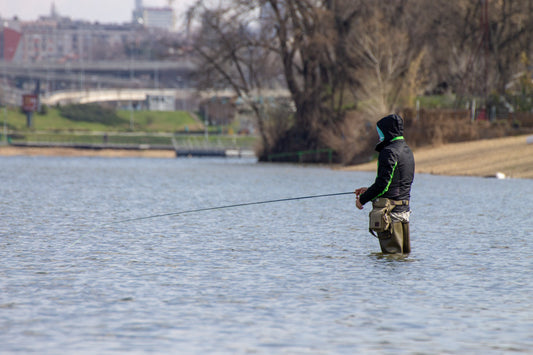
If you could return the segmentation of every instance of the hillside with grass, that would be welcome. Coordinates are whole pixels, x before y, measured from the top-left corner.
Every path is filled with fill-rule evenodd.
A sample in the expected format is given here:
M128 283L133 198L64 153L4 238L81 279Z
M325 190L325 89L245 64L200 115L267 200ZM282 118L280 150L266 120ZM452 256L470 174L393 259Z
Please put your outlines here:
M204 125L197 117L186 111L174 111L170 112L154 111L145 111L113 110L102 108L97 105L70 105L63 107L49 107L42 111L33 114L33 127L27 128L26 114L17 109L7 109L2 120L6 122L7 129L18 133L42 131L63 132L84 131L149 132L167 132L200 131L204 130Z
M0 120L4 122L5 131L7 140L2 130L2 142L8 142L12 144L20 144L77 145L81 144L94 145L132 145L157 146L158 148L171 149L176 145L182 147L233 147L247 149L254 149L257 139L253 136L236 136L233 132L238 131L230 126L210 126L206 128L201 120L194 114L184 111L142 111L114 110L94 104L86 105L67 105L63 107L55 107L45 108L33 114L32 127L27 127L27 116L18 109L4 108Z

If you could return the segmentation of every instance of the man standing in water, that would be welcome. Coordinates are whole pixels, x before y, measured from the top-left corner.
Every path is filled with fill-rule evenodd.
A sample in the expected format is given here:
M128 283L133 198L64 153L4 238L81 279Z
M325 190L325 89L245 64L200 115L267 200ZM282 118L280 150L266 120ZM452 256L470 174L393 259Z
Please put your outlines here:
M369 187L358 188L355 192L357 208L362 209L364 204L370 201L374 201L378 198L388 198L395 206L390 213L392 224L389 230L377 233L381 249L384 254L407 254L411 251L410 246L409 220L410 212L409 202L412 182L414 177L415 163L413 153L403 138L403 120L397 113L385 117L377 122L377 129L380 140L375 149L379 152L377 176L373 184Z

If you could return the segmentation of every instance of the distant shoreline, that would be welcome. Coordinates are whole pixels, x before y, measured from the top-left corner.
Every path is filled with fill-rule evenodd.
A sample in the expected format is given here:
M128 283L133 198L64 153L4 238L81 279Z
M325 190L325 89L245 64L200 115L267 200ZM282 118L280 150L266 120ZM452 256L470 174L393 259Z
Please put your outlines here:
M416 168L416 172L439 175L462 176L496 177L496 175L514 178L520 178L533 179L533 144L527 144L527 135L445 144L439 146L419 148L414 150ZM376 171L376 162L358 165L345 167L341 170L352 171ZM406 136L407 144L409 141Z
M43 156L90 157L134 157L157 158L176 158L175 150L143 149L134 150L132 149L85 149L62 147L26 147L0 146L0 156Z
M416 172L439 175L462 176L481 176L494 177L498 174L507 177L533 179L533 144L528 144L526 135L510 137L446 144L438 146L415 149ZM176 158L174 150L156 150L148 149L144 150L116 149L94 149L31 147L0 146L0 156L68 156L91 157L132 157L155 158ZM350 171L376 171L376 161L365 164L343 167L339 170Z

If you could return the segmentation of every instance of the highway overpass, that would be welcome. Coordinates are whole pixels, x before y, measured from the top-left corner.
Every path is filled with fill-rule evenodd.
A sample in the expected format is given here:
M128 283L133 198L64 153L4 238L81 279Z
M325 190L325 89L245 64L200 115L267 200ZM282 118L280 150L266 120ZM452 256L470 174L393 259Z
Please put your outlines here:
M187 101L196 98L203 98L216 96L223 97L234 97L235 93L230 90L197 92L192 77L197 68L193 62L184 59L173 61L135 61L131 60L117 61L50 63L17 63L0 61L0 100L11 105L20 105L23 94L32 93L38 86L40 93L40 102L50 106L58 104L79 103L144 101L148 95L159 96L172 96L179 100ZM290 93L286 90L264 90L260 93L255 93L256 97L289 97Z
M144 101L148 95L157 96L172 96L178 99L188 99L196 92L192 89L92 89L88 90L62 91L53 92L48 95L41 96L41 103L51 106L58 104L62 105L72 103L79 103L84 104L89 103L114 101L115 102L138 101Z
M190 100L194 98L225 97L232 97L236 95L232 90L210 91L201 91L199 92L194 89L160 89L147 88L143 89L95 89L51 92L49 95L40 96L41 103L51 106L58 104L80 103L113 102L144 101L148 95L155 96L172 96L177 100ZM260 94L256 92L256 96L268 97L270 98L289 97L290 93L286 90L263 90Z
M115 61L49 63L24 63L0 61L0 75L5 79L9 80L20 88L25 85L34 85L38 80L42 88L49 90L76 89L107 87L150 87L154 88L191 87L191 78L196 69L195 64L189 60L161 61L116 60Z

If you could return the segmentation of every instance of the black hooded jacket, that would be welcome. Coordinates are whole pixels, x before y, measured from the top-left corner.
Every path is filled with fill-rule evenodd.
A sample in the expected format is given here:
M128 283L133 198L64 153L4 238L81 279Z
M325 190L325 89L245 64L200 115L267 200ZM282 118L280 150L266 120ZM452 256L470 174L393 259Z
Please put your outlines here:
M360 204L364 204L379 197L383 197L395 200L410 200L410 195L411 187L414 177L415 163L413 153L406 143L403 137L403 119L398 115L394 114L385 117L377 122L377 127L381 130L384 135L384 140L377 144L376 149L379 153L377 175L375 181L360 197ZM397 206L394 210L399 212L409 210L409 206Z

